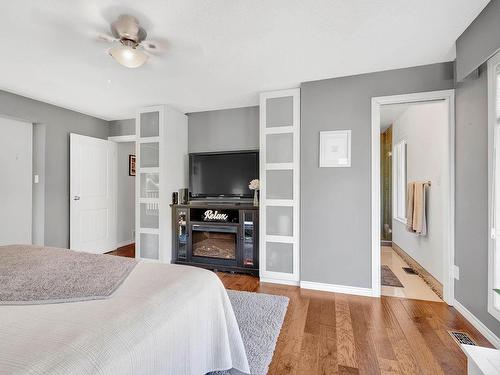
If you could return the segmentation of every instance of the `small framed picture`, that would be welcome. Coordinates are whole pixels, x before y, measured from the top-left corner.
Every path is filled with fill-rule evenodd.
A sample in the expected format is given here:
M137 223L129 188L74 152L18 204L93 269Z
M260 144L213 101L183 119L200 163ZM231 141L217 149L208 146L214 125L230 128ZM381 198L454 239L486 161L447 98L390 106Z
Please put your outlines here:
M351 167L351 130L339 130L337 131L320 131L320 146L319 161L320 167Z
M134 155L129 155L129 176L136 176L136 156Z

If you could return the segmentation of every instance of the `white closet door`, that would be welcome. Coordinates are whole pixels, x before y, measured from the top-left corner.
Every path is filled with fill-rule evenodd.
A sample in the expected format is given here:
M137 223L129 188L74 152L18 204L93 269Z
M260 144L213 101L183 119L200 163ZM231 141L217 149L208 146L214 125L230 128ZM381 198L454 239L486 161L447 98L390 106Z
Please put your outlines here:
M70 249L93 253L105 253L116 249L116 235L117 229L116 220L116 165L117 143L110 141L71 133L70 138Z
M0 245L17 244L32 244L32 124L4 118L0 118L0 163L2 167L0 181Z
M265 281L292 284L298 284L299 280L300 260L299 238L300 172L300 89L293 89L265 93L261 94L260 101L260 176L261 182L260 201L260 273L261 281Z

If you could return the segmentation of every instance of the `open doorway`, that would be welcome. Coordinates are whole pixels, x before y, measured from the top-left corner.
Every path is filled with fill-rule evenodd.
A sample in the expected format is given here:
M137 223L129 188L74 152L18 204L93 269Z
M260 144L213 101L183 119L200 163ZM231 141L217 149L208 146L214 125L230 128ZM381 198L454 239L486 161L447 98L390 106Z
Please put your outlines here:
M453 91L445 91L378 98L373 99L373 111L372 156L377 164L372 177L373 191L373 210L372 247L373 253L374 293L378 288L379 294L407 298L447 302L451 304L453 300L453 161Z
M117 242L116 249L108 254L129 257L135 257L135 216L136 196L135 191L136 187L135 164L136 145L135 136L118 136L116 137L109 137L109 140L117 143L117 192L116 196L117 204Z

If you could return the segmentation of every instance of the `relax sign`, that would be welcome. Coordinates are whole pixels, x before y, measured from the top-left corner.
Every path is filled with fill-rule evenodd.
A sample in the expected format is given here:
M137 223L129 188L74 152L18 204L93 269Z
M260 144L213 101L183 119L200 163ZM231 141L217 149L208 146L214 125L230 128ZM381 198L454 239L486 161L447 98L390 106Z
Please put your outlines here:
M216 210L215 211L211 210L206 210L204 213L203 221L223 221L225 222L228 221L228 215L220 212Z

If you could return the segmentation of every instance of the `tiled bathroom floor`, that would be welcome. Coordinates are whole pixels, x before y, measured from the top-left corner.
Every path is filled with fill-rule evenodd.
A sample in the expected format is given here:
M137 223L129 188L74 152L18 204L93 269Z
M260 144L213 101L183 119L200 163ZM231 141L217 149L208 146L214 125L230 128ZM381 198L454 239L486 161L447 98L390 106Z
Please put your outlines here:
M387 265L398 278L405 288L385 286L382 286L381 291L382 295L431 301L442 301L422 279L417 275L407 274L403 269L403 267L408 267L408 265L391 247L381 246L381 265Z

